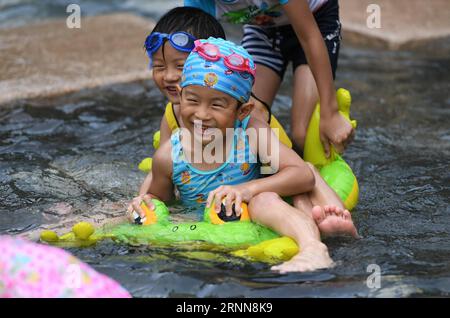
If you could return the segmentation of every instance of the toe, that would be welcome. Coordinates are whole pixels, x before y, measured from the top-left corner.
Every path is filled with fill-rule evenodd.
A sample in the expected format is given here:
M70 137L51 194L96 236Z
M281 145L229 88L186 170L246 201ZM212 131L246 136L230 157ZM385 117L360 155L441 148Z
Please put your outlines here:
M335 206L329 206L329 211L330 215L338 215L338 208Z
M336 206L334 210L336 215L340 217L344 216L343 215L343 210L337 207Z
M319 206L314 206L312 210L312 214L313 218L316 222L317 224L321 223L324 219L325 217L323 209Z
M335 214L335 215L339 216L342 216L343 212L343 209L337 206L332 207L334 208L333 210Z
M332 206L325 205L323 209L324 209L324 213L326 217L331 215L332 214L331 207Z
M348 210L344 210L343 212L343 216L345 220L351 220L352 218L351 219L351 214Z

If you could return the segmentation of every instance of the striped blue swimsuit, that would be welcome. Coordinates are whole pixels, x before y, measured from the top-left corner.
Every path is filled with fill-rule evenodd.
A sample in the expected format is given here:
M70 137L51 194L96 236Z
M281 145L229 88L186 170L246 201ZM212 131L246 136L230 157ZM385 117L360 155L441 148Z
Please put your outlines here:
M180 140L181 129L176 130L171 137L172 150L173 172L172 181L180 193L181 200L185 206L193 209L201 218L204 210L206 201L210 192L222 185L236 185L250 181L259 178L260 172L260 164L255 156L250 149L248 138L245 133L250 117L248 116L241 122L236 122L232 147L226 162L216 169L207 171L197 169L188 163L185 158Z

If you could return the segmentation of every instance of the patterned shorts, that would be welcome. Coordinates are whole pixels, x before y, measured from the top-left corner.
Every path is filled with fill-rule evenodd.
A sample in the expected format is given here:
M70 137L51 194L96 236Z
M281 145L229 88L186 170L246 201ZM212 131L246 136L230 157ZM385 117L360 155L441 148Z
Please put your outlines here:
M299 66L307 63L306 56L291 25L277 27L265 28L253 25L245 25L243 38L241 44L253 57L256 64L261 64L275 71L282 80L288 63L292 61L293 67L293 72ZM339 9L338 0L329 0L313 14L324 40L328 51L334 79L337 66L341 37L341 24L339 20Z

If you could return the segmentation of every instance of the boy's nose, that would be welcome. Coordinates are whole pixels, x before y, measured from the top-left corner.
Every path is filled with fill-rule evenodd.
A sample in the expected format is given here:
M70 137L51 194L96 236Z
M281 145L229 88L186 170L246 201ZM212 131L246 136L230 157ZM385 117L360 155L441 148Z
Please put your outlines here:
M197 107L195 114L195 116L197 120L205 121L210 119L210 115L208 111L208 108L202 105L202 106Z
M180 77L180 72L176 70L170 69L170 68L166 70L165 76L165 80L169 82L174 82L179 81Z

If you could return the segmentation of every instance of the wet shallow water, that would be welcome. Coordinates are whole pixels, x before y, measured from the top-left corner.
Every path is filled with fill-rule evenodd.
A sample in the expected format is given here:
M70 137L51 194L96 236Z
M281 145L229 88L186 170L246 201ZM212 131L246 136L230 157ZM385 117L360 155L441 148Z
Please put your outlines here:
M450 55L422 52L390 52L347 47L342 50L336 86L350 89L353 99L352 115L358 120L357 138L344 155L360 181L360 202L353 215L363 239L356 241L349 239L327 239L332 257L337 263L336 268L310 273L281 275L271 272L268 265L248 262L218 253L215 260L199 260L176 249L148 247L130 247L104 242L92 248L73 248L69 250L101 272L115 278L136 297L168 297L172 296L201 297L304 297L343 297L450 296L450 211L449 207L450 109ZM125 202L133 196L144 176L137 168L138 161L153 153L151 139L162 115L164 100L150 82L107 87L78 93L51 100L16 103L0 110L0 234L21 234L47 227L67 227L82 219L102 220L121 215ZM285 84L276 102L275 112L286 125L288 120L289 88ZM381 289L370 289L366 284L369 264L377 264L381 269Z

